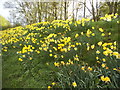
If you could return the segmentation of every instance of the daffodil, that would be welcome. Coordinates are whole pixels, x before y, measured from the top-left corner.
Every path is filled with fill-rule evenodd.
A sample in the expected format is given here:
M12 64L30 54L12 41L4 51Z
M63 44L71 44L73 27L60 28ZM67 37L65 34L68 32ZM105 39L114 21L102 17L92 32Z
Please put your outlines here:
M74 50L77 51L77 48L75 46Z
M30 60L32 60L32 57L29 57Z
M90 71L94 70L90 67L88 67L88 70Z
M54 65L58 67L60 66L58 62L54 62Z
M94 22L93 18L92 21L93 22Z
M106 62L106 59L104 58L101 60L104 62Z
M114 45L117 45L117 42L115 40Z
M49 65L49 63L46 63L46 65Z
M65 65L65 62L63 61L60 62L62 63L60 64Z
M115 58L118 58L119 54L118 52L113 52L113 55L117 57Z
M108 51L103 51L103 54L106 56L108 56Z
M95 29L95 27L92 27L92 29Z
M118 21L117 21L118 25L120 22Z
M105 31L101 28L99 28L99 31L101 32Z
M22 61L24 60L20 58L17 60Z
M76 45L79 45L79 43L76 43Z
M95 33L90 34L93 36L95 36Z
M59 56L55 55L54 54L54 58L57 58Z
M101 80L105 82L110 82L110 78L108 77L101 76Z
M49 50L49 52L52 52L52 50Z
M21 56L25 57L27 56L23 55Z
M99 58L100 57L96 57L97 61Z
M72 84L73 87L77 87L77 83L74 81Z
M75 37L76 38L80 35L78 34L76 34Z
M85 70L85 66L82 66L81 69L84 70Z
M48 55L51 57L54 55L50 54Z
M95 45L91 45L91 48L94 49Z
M104 76L102 76L100 77L103 82L104 80Z
M98 50L95 52L98 54L100 54L100 51Z
M82 33L81 31L81 35L84 35L83 31Z
M103 34L102 32L101 36L105 36L104 32Z
M110 82L110 78L109 77L105 77L105 82Z
M48 89L53 88L50 86L48 86Z
M110 31L108 34L109 35L111 35Z
M100 47L102 45L102 41L101 41L97 43Z
M86 35L88 37L90 37L90 34L93 32L89 30L91 29L88 29Z
M52 82L53 87L56 83L54 82Z
M67 62L66 65L70 65L70 62Z
M61 54L61 58L64 58L63 54L62 56Z
M103 68L107 65L103 63L101 66L102 66Z
M114 48L113 44L112 46L110 46L111 49L115 49Z
M117 71L117 69L115 68L112 69Z
M87 48L88 52L90 48L88 45Z

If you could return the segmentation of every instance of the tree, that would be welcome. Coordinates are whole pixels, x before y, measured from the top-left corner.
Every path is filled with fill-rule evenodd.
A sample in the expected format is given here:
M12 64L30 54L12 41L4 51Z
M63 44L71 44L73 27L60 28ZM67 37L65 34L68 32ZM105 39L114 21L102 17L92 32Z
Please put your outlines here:
M25 21L24 22L24 23L28 24L44 21L51 21L59 19L63 19L63 16L65 21L68 17L68 6L69 4L66 0L62 2L26 2L23 0L25 2L21 2L18 0L14 2L18 3L17 4L17 7L16 7L14 12L17 14L21 14L19 15L15 15L17 16L16 18L20 17L19 18L19 20Z
M9 28L11 25L9 21L4 18L4 17L0 15L0 26L2 29L3 30Z
M105 13L109 14L113 14L117 13L120 14L119 11L120 7L119 9L120 1L116 0L106 0L106 2L102 3L101 2L101 6L100 9L102 13L107 14Z

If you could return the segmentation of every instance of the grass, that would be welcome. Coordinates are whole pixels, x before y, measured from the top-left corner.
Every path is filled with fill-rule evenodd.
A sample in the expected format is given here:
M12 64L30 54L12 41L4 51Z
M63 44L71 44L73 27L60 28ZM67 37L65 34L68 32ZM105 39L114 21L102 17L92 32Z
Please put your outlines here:
M16 51L15 49L11 49L11 50L7 52L9 53L5 55L2 57L3 63L2 68L3 72L2 70L3 74L2 72L3 76L3 82L2 80L3 86L1 87L6 88L12 88L10 87L17 88L22 88L20 87L27 88L25 87L30 88L43 88L47 87L48 83L49 85L53 79L52 76L53 76L53 72L50 68L50 66L48 67L45 63L41 62L33 68L30 68L33 70L31 70L33 75L31 75L30 71L27 70L26 72L26 70L23 63L19 62L18 62L17 58L18 60L18 54L17 56ZM37 61L41 60L39 59L35 60Z
M47 56L47 54L49 55L49 53L46 52L46 53L43 52L39 55L35 55L37 54L32 55L34 60L25 62L20 62L18 61L19 55L15 52L22 50L19 48L15 49L13 48L9 48L7 52L3 52L2 59L3 62L2 67L2 72L3 76L2 85L3 88L38 88L46 88L49 84L50 86L52 82L55 81L56 77L56 76L55 72L59 71L53 65L54 60L53 58L53 62L51 57ZM107 21L90 22L88 26L89 27L82 27L78 28L78 29L85 30L86 30L92 26L95 27L99 28L100 27L107 31L112 33L111 37L105 37L105 39L103 40L117 41L120 39L120 35L119 37L120 32L118 31L119 27L119 25L117 24L115 24L117 20L116 20L112 22L109 22L109 26ZM92 60L93 56L95 57L91 49L91 52L88 52L86 49L86 53L84 50L83 53L84 54L86 55L82 57L86 60L89 60L89 58L92 57L90 63L95 62L93 61ZM78 34L78 31L76 28L75 32L71 31L71 33L67 33L66 35L72 37L74 37L77 32ZM72 54L71 55L71 58L75 54L73 49L73 51L67 53L67 54ZM80 42L84 42L85 37L81 37L80 40L78 39ZM96 40L88 41L92 43L99 39L99 37L96 37ZM49 33L54 33L54 29L51 31L50 32L48 28L48 33L47 33L49 36ZM75 26L74 25L72 26L71 24L71 28L74 29ZM58 30L57 29L56 33L61 32L63 32ZM69 55L68 56L66 55L67 59L68 58L70 57ZM49 65L46 64L48 61ZM61 28L56 28L59 29L61 30ZM86 57L86 56L90 56L90 57ZM46 36L48 35L43 34ZM44 38L44 36L41 37ZM110 41L106 41L108 42ZM26 45L26 42L25 43Z

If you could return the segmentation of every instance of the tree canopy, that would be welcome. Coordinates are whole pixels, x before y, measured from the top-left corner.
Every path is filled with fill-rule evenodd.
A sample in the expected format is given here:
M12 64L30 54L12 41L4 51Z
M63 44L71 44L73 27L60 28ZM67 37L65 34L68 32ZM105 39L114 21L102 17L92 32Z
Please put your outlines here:
M4 26L2 27L6 26L10 26L11 25L9 21L4 18L4 17L0 15L0 26Z

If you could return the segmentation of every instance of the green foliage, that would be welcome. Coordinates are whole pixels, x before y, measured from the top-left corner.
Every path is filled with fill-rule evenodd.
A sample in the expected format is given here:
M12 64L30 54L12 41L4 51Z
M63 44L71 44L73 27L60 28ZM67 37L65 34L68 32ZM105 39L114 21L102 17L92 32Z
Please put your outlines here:
M18 57L18 55L16 53L17 49L11 49L7 52L9 53L4 53L3 51L2 62L3 60L2 67L2 87L5 88L46 88L50 83L51 85L51 81L53 81L53 78L54 74L52 70L50 68L54 67L53 66L49 67L44 63L39 59L41 58L35 58L36 60L32 62L28 62L30 66L29 67L24 63L19 62L17 61ZM49 78L50 77L52 78Z
M2 27L2 30L10 27L10 25L11 25L9 21L4 18L5 17L0 16L0 27Z

